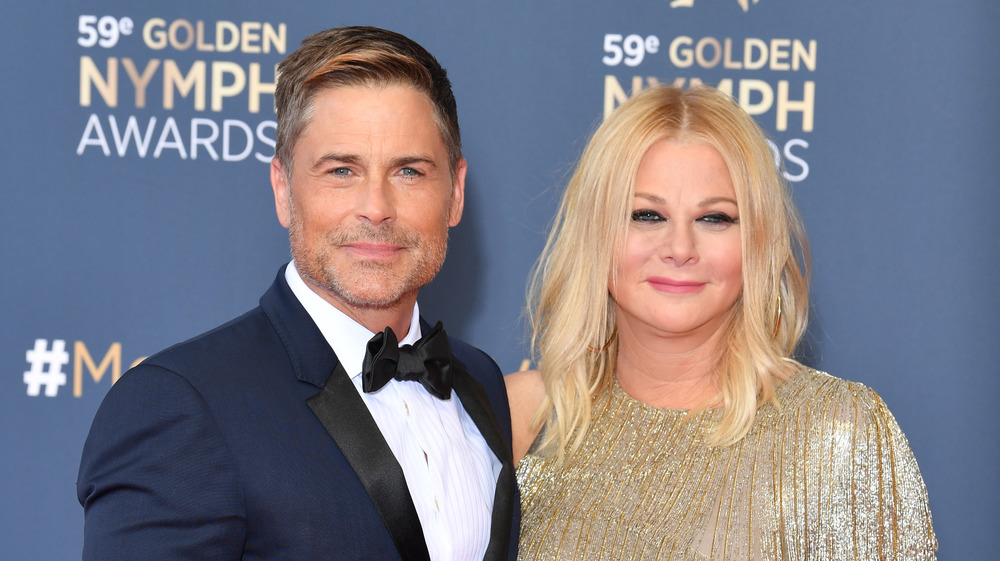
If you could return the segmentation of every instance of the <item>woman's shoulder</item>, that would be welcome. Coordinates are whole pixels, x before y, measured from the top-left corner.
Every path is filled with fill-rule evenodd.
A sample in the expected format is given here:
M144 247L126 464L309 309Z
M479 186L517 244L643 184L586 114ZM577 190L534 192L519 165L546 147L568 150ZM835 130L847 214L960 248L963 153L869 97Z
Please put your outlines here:
M843 379L819 370L803 367L787 381L781 384L776 391L781 410L783 415L809 413L809 418L845 422L855 425L866 425L872 422L894 422L885 404L876 391L862 383Z
M520 370L522 371L513 372L505 375L505 381L507 388L522 392L545 392L544 383L540 371L536 370Z
M892 463L899 472L915 474L914 481L920 477L907 440L894 416L876 392L862 383L844 380L817 370L803 369L778 388L779 407L763 414L761 430L772 430L781 433L792 431L798 435L790 446L795 455L806 461L814 455L817 463L828 457L851 458L871 467Z
M862 383L841 379L821 371L803 368L776 389L781 406L764 414L771 421L762 423L762 430L773 430L775 455L781 462L775 473L797 473L795 484L803 490L810 489L817 508L826 508L828 512L815 518L824 527L846 518L854 527L853 538L862 540L856 548L874 551L893 551L904 557L932 558L937 545L933 530L926 489L913 453L905 436L888 408L876 392ZM869 491L889 488L887 493Z
M513 438L513 451L515 464L525 455L541 429L541 423L533 423L535 416L547 395L545 384L540 372L536 370L526 370L507 374L504 378L510 407Z
M870 403L881 401L876 392L863 383L843 379L832 375L826 372L802 366L790 379L779 386L777 392L779 399L784 402L806 404L818 402L822 403L852 401L858 401Z

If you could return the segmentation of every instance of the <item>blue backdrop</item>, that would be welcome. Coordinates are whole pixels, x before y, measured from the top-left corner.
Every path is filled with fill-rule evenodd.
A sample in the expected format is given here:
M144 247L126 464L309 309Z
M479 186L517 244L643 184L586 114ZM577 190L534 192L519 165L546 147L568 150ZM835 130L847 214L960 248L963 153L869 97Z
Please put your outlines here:
M558 195L588 135L606 112L635 90L656 82L703 82L729 89L770 133L785 162L814 247L813 322L806 351L812 365L877 389L907 434L926 479L943 559L995 559L1000 546L997 459L1000 340L1000 222L990 218L1000 205L997 103L1000 5L984 0L951 3L916 0L809 2L786 0L643 0L627 3L574 1L479 3L335 2L162 2L156 7L123 1L41 0L0 5L0 150L7 186L0 209L2 315L0 319L0 532L0 559L78 559L84 518L74 495L79 454L93 415L113 379L137 360L252 308L288 255L286 235L274 215L266 161L273 155L273 68L309 33L339 25L372 24L403 32L424 45L439 58L454 80L469 171L465 220L454 230L448 259L438 279L420 295L424 315L490 352L505 371L517 370L526 355L522 307L527 273L542 244Z

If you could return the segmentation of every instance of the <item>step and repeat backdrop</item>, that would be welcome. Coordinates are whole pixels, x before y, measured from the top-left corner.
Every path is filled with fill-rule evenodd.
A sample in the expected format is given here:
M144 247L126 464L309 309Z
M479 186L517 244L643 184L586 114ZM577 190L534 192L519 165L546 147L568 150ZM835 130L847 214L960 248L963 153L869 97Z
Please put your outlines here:
M728 91L767 129L804 216L814 251L813 322L803 354L811 365L876 388L909 437L926 480L943 559L995 559L1000 546L997 463L1000 422L1000 220L1000 112L997 108L1000 9L995 2L726 0L487 2L322 1L155 2L41 0L0 6L0 149L6 185L0 204L2 313L0 317L0 558L7 560L66 560L80 558L84 516L74 494L79 456L93 415L109 387L129 366L169 344L191 337L252 308L288 257L287 236L275 217L268 173L275 137L273 98L275 67L307 35L332 26L367 24L398 30L426 46L448 69L455 88L469 169L465 217L452 232L449 257L441 274L420 296L424 315L491 353L506 372L520 369L528 356L523 311L525 279L541 247L559 194L589 134L606 114L638 90L660 83L709 84Z

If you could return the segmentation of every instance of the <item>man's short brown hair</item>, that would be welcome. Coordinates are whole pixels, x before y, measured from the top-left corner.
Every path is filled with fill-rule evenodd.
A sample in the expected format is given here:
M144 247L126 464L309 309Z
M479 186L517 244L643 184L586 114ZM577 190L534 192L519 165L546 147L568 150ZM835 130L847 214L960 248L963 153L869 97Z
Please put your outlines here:
M409 86L428 96L434 109L434 118L448 152L450 168L453 174L462 155L456 103L447 74L435 58L420 45L399 33L369 26L353 26L330 29L307 37L298 49L279 64L277 84L274 98L277 120L276 157L290 174L295 145L309 122L312 114L312 101L316 94L326 89L343 86L362 86L378 88L393 85Z

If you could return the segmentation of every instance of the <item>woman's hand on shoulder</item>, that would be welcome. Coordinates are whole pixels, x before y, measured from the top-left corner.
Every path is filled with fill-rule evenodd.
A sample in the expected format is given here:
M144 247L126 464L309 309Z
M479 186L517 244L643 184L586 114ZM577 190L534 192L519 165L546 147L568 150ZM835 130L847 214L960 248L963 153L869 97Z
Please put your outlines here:
M547 395L544 383L539 370L527 370L508 374L504 376L511 413L513 458L515 467L528 451L541 429L541 424L532 427L532 421L539 407Z

